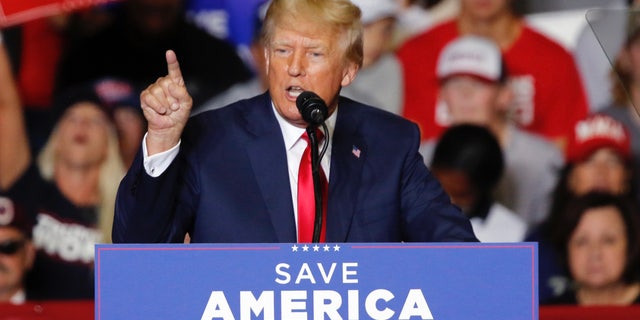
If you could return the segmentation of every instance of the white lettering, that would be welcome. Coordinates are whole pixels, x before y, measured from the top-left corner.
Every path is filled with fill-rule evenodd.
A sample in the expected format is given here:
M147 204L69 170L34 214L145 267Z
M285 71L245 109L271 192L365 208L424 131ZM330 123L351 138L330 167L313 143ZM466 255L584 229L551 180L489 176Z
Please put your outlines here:
M257 300L255 298L251 291L240 291L240 320L248 319L252 319L251 312L257 317L263 312L265 313L262 319L269 320L275 319L274 296L274 291L263 291Z
M307 263L303 263L303 264L298 275L298 276L295 281L296 284L300 284L301 280L305 280L305 279L310 281L310 283L315 284L316 282L311 272L311 270L308 264Z
M424 296L421 289L411 289L408 294L403 307L399 316L399 320L408 320L414 316L420 317L420 319L433 319L432 314Z
M592 118L580 121L577 125L575 131L577 140L581 142L591 139L601 137L605 137L613 140L620 141L625 140L625 133L623 125L612 119L602 116L596 116Z
M348 293L348 319L351 320L357 320L360 318L359 315L359 291L357 290L349 290Z
M318 272L324 284L330 284L336 272L338 264L334 262L327 267L321 263L316 263L315 267L307 263L302 263L297 273L294 283L299 284L305 281L311 284L316 284L316 278ZM345 284L357 284L358 280L357 277L358 273L356 269L358 266L358 262L346 262L341 264L341 268L342 276L341 281ZM286 263L280 263L275 266L276 277L275 277L274 281L279 284L288 284L291 282L294 271L290 272L289 269L292 267Z
M378 289L371 292L367 297L365 301L365 309L368 315L373 319L380 320L384 320L389 319L393 316L395 312L389 308L385 308L382 310L378 309L377 304L378 300L383 300L387 302L393 299L394 295L389 290L383 289Z
M328 275L326 274L323 266L322 263L317 263L317 265L325 284L329 284L335 269L336 265L336 263L332 263L329 271Z
M226 298L224 292L220 291L212 291L207 304L203 313L201 320L209 320L222 318L224 320L235 320L228 303Z
M277 315L280 319L295 320L307 320L312 315L311 319L319 319L342 320L345 313L349 320L360 320L360 294L358 290L347 290L346 304L342 303L345 299L340 292L329 290L284 290L279 292L269 291L260 292L257 299L253 291L239 291L239 307L233 307L238 313L234 315L223 291L212 291L204 310L201 320L235 320L235 316L242 320L250 320L256 318L268 320L275 320ZM390 303L396 296L387 289L377 289L370 292L365 299L365 314L363 318L381 320L390 319L396 314L396 310L390 308L400 308L398 303ZM434 320L433 316L421 289L411 289L407 294L397 319L402 320L417 319ZM280 315L276 314L276 293L280 293ZM306 304L310 293L312 296L310 301L311 305ZM342 305L346 305L346 309Z
M282 279L276 278L276 283L282 284L286 284L290 282L291 278L289 273L281 269L289 269L289 265L285 263L279 263L276 267L276 273L284 277L284 279Z
M325 319L325 313L330 319L337 320L342 320L342 318L338 312L338 310L342 304L342 298L339 293L335 291L325 290L314 291L313 298L313 303L314 315L313 319Z
M358 263L354 262L350 262L352 263L343 263L343 269L342 274L343 272L343 278L342 282L345 283L358 283L358 279L356 278L349 278L350 275L356 276L358 272L354 270L350 270L350 266L354 268L358 267Z
M33 230L33 241L37 249L42 250L47 254L53 256L57 256L61 259L68 262L78 262L86 264L91 264L94 260L94 247L96 243L100 242L102 235L98 230L78 224L70 223L65 223L47 214L39 213L37 216L37 223Z
M535 114L535 78L531 75L519 75L517 76L512 76L509 81L509 85L513 93L513 105L511 110L513 119L519 124L527 127L533 123Z
M306 308L306 304L307 292L305 291L295 290L297 291L281 291L281 318L289 320L307 320L307 315Z

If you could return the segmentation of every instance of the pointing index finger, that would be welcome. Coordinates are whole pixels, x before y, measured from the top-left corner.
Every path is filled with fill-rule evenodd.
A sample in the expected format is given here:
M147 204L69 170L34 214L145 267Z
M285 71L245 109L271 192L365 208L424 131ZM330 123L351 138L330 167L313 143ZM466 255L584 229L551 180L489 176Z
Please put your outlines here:
M178 85L183 86L184 82L179 64L176 54L173 50L167 50L166 57L168 72L169 77Z

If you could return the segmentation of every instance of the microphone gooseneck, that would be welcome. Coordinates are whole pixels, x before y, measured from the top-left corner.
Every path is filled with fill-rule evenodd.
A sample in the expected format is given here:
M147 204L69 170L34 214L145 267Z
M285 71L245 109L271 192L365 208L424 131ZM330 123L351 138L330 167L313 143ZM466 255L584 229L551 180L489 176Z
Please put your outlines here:
M314 226L312 240L313 243L318 243L320 240L323 222L323 218L322 187L320 177L321 166L320 163L329 143L328 128L324 122L328 117L328 108L325 102L316 94L310 91L304 91L296 98L296 105L302 117L309 125L306 129L311 147L311 161L314 190L315 208L315 213ZM320 154L318 151L318 139L316 135L317 127L321 125L324 132L324 143Z
M324 121L322 124L325 139L323 144L322 151L318 152L318 138L316 134L316 126L309 125L306 129L306 131L310 141L309 142L311 146L311 161L314 195L315 209L314 225L312 237L312 242L316 243L320 242L321 235L323 224L323 191L321 181L321 160L325 153L329 142L328 129Z

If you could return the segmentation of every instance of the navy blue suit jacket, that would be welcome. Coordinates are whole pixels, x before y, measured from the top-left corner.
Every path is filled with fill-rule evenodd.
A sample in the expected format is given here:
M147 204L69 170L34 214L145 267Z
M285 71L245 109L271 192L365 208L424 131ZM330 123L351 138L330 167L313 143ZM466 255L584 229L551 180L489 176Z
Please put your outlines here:
M191 118L186 126L179 155L161 176L154 178L146 174L140 153L121 184L117 196L113 233L113 242L182 242L187 231L193 242L219 243L268 242L296 242L296 231L284 140L271 106L269 92L253 98L237 102L227 107L203 113ZM328 242L477 241L467 218L453 205L434 177L430 174L418 152L419 131L416 125L400 117L345 98L340 98L332 148L326 233ZM353 153L354 147L361 151L358 157Z

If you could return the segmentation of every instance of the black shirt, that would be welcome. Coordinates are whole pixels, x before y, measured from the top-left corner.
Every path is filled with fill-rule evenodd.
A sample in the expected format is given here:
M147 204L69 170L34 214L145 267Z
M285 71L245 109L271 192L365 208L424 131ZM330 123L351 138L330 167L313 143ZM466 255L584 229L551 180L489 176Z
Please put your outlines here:
M37 254L34 266L27 278L27 299L34 300L94 299L94 246L101 238L100 232L96 229L97 221L97 207L78 207L69 201L52 182L43 179L38 169L33 164L6 193L13 200L29 208L28 212L35 212L35 225L33 229L33 242L37 250Z

